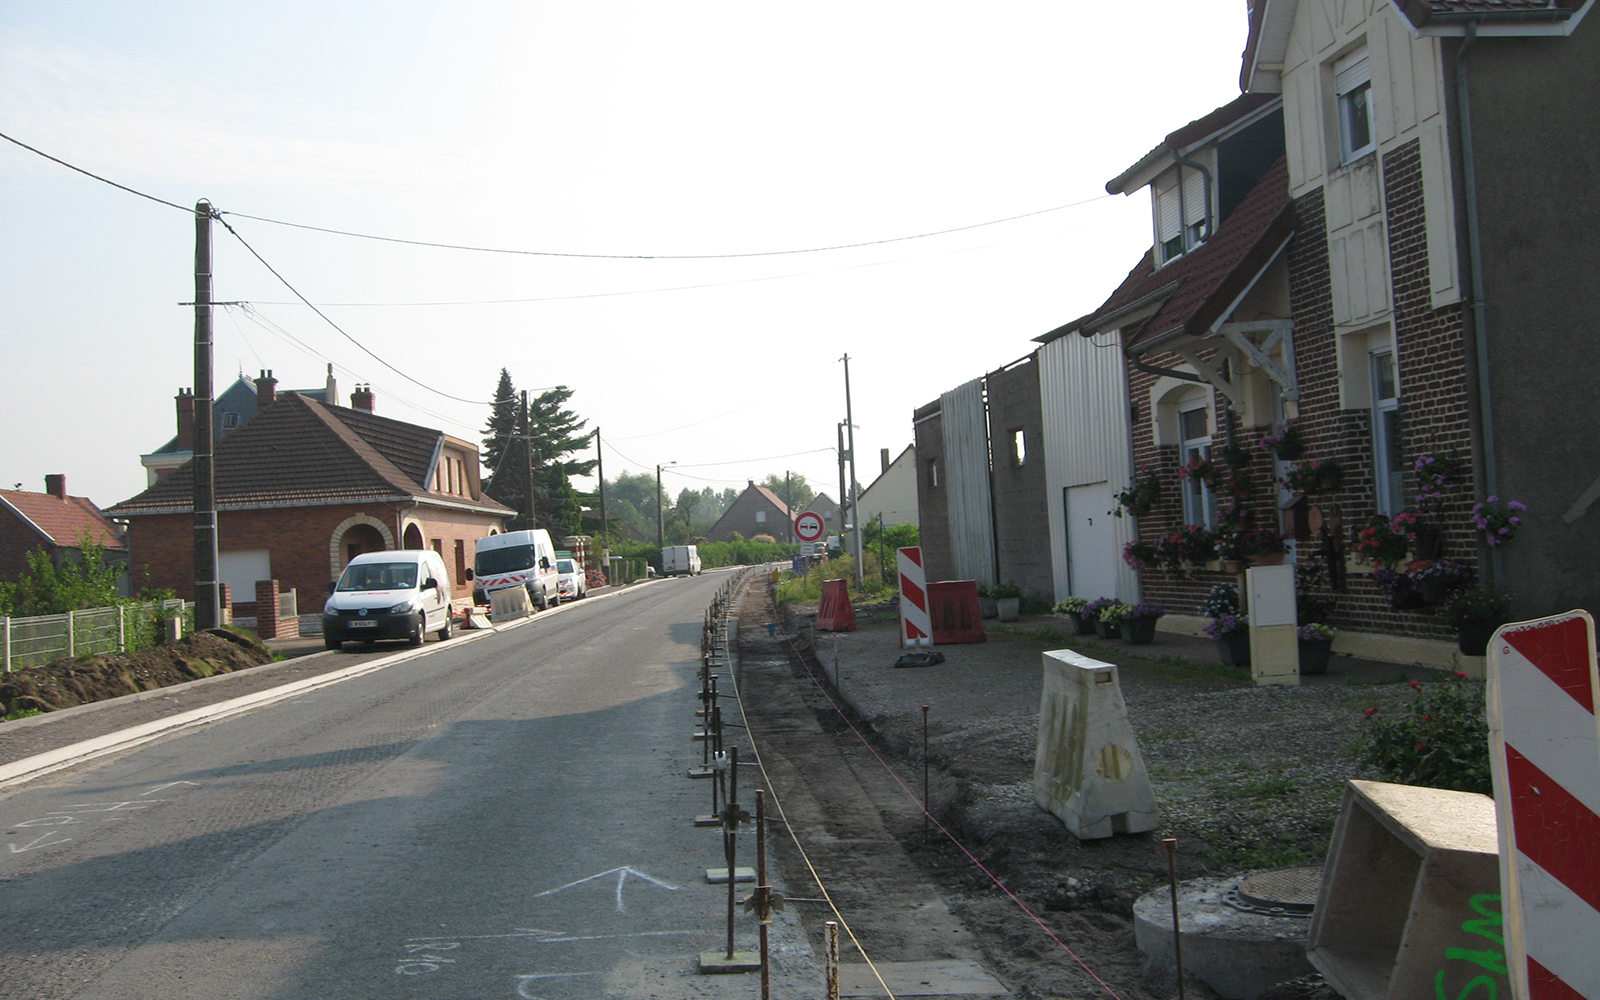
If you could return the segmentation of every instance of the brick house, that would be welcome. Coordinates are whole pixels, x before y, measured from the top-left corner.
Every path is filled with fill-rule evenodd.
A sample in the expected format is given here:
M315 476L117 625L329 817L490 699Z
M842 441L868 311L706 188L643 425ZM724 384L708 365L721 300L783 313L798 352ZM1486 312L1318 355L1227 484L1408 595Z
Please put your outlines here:
M917 459L915 445L909 445L891 461L888 448L880 451L880 475L861 491L859 503L864 525L880 518L886 527L918 523L917 486Z
M131 592L127 575L128 551L124 532L87 498L67 495L65 475L45 476L45 493L37 493L15 490L0 490L0 580L17 581L27 572L27 554L42 548L58 569L66 559L78 559L81 555L81 541L86 535L92 542L103 546L105 563L119 569L118 589L126 596Z
M747 487L707 532L705 538L706 542L727 541L735 531L746 540L758 534L765 534L783 542L790 539L792 518L790 510L777 495L767 488L749 479Z
M482 494L476 446L438 431L375 415L370 387L357 387L351 407L329 406L293 392L276 395L271 379L266 380L259 412L216 445L214 463L218 517L219 579L232 589L236 610L249 615L255 580L274 579L298 592L301 611L315 610L328 586L351 558L363 552L430 547L441 554L458 592L474 559L476 540L499 531L514 512ZM109 515L127 519L134 572L191 600L193 596L193 464L185 463L142 493L111 508Z

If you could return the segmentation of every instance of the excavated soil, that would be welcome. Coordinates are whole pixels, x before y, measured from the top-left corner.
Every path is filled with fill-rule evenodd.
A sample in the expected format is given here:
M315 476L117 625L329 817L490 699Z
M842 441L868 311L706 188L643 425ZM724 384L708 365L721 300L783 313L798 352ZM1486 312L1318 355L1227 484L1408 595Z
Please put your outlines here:
M48 664L7 675L0 682L0 715L31 709L49 712L250 668L272 662L275 656L254 637L223 628L194 633L176 642L158 645L134 654L88 656L58 659Z

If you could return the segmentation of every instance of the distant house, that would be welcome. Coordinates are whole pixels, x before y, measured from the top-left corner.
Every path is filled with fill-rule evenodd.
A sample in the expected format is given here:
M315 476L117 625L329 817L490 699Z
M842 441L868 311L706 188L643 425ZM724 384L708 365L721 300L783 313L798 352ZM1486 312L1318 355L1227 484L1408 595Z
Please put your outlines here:
M726 541L735 533L746 539L758 534L770 535L775 539L786 541L790 539L791 514L789 508L769 489L750 480L746 489L708 531L705 537L707 542Z
M119 588L126 597L131 591L127 574L128 548L121 529L87 498L70 496L66 492L65 475L45 476L46 492L40 493L0 489L0 580L17 581L27 572L27 554L41 548L49 555L54 566L60 567L63 560L80 558L83 538L104 547L104 561L120 569Z
M879 476L862 490L858 503L864 525L880 519L885 527L891 527L902 524L917 524L918 512L916 482L917 458L915 445L909 445L894 459L890 461L888 448L880 452L881 471Z
M213 402L213 443L220 442L233 430L252 418L262 405L263 384L270 380L276 385L271 370L263 370L254 381L241 374L234 383L217 395ZM176 397L177 434L153 452L140 456L141 464L147 469L147 487L193 458L194 436L195 400L192 390L183 389ZM309 399L330 405L338 405L337 384L329 363L325 387L315 389L289 390Z
M497 532L515 512L482 494L477 446L438 431L375 415L370 387L357 387L350 407L326 405L294 392L276 396L274 379L265 377L256 415L226 436L215 448L215 490L218 512L219 579L230 586L235 604L253 601L255 582L271 578L299 592L301 608L312 607L353 556L367 551L432 548L442 555L457 589L464 585L478 539ZM169 473L144 492L113 507L107 514L129 520L129 545L136 574L149 572L151 584L193 598L192 461Z

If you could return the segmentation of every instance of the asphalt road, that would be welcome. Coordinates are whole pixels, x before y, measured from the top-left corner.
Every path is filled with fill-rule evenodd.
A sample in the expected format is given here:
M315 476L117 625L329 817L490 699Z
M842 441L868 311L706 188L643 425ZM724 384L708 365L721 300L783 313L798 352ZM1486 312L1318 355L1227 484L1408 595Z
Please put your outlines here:
M652 584L563 606L516 628L431 644L380 669L12 786L0 796L0 998L222 998L709 997L758 995L755 976L701 976L697 957L725 948L727 889L707 884L705 869L723 866L720 833L691 825L710 806L708 785L685 777L701 753L692 741L701 619L724 573ZM777 993L809 996L821 975L801 932L782 921L774 929ZM736 946L755 949L754 922L740 912ZM753 864L753 846L744 842L738 864Z

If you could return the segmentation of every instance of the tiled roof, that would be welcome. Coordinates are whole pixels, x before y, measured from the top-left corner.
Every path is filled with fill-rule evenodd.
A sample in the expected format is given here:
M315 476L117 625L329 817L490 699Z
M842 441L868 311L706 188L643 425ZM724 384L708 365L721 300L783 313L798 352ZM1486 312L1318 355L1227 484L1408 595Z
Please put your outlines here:
M1242 94L1229 103L1169 133L1162 142L1105 185L1108 194L1127 193L1127 186L1131 179L1155 161L1169 159L1173 152L1184 153L1200 141L1237 122L1247 118L1262 107L1280 100L1279 94Z
M789 508L778 496L765 486L757 485L752 487L779 510L778 511L787 517L791 515Z
M290 391L216 445L214 466L217 507L288 506L398 498L447 500L501 513L510 509L486 497L480 501L434 492L424 487L441 432L343 407L327 407ZM110 509L118 516L191 509L193 493L193 460L189 461L137 496Z
M1158 271L1153 266L1153 251L1149 251L1102 307L1075 324L1086 335L1116 326L1115 315L1142 302L1159 303L1153 316L1124 329L1123 343L1125 350L1178 330L1193 336L1203 336L1269 261L1293 231L1292 204L1288 195L1286 161L1281 156L1221 226L1208 242Z
M1582 4L1582 0L1394 0L1395 5L1403 16L1418 29L1435 20L1455 20L1481 17L1488 21L1501 18L1554 20L1567 18Z
M12 515L25 520L42 536L40 540L56 546L76 547L86 530L92 540L107 548L121 549L127 547L117 528L88 498L68 496L65 501L47 493L0 490L0 509L9 508Z

